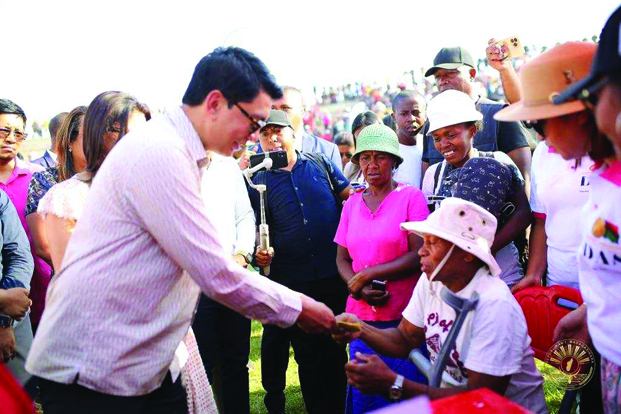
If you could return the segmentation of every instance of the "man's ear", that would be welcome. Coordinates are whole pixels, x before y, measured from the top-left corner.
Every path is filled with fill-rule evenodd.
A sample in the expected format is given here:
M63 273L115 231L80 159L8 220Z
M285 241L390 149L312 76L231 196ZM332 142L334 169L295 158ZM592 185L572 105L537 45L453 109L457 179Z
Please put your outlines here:
M396 116L394 112L393 111L390 115L392 120L396 123Z
M213 116L217 115L220 110L227 106L228 100L224 96L219 90L212 90L206 97L202 104L208 115Z

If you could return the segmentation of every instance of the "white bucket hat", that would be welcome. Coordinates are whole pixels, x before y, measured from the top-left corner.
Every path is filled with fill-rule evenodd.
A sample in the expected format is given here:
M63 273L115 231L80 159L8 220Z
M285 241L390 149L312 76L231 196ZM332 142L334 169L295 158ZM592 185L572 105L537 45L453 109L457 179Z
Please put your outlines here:
M443 200L438 209L428 216L426 221L401 223L401 229L411 231L421 236L425 234L431 234L448 241L463 250L474 255L488 265L492 275L496 276L500 275L501 270L490 250L493 243L497 226L497 220L493 215L483 208L471 202L457 198L451 197Z
M483 116L476 108L475 103L470 96L460 91L449 89L435 96L429 103L427 110L427 116L429 120L429 132L435 131L441 128L466 122L483 120Z

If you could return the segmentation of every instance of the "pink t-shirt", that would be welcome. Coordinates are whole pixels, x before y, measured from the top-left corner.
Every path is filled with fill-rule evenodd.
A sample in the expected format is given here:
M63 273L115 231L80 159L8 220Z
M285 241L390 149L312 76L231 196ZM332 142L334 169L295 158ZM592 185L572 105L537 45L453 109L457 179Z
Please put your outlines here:
M33 302L31 310L31 322L38 323L44 306L46 289L51 275L51 268L45 261L34 254L33 240L25 219L25 211L28 193L28 189L33 173L45 170L41 166L16 159L16 164L12 174L5 183L0 182L0 189L4 190L10 198L16 209L20 220L30 242L35 267L31 281L30 292L30 298Z
M392 261L409 251L407 233L399 228L402 222L425 220L429 214L426 200L421 190L411 185L400 184L382 202L377 210L373 214L364 201L362 192L352 195L344 205L339 226L334 241L347 249L352 260L353 271L357 273L363 269ZM346 310L366 321L389 321L401 319L401 313L408 303L419 275L414 273L411 277L387 283L387 290L392 295L384 307L372 307L363 300L356 300L349 296Z

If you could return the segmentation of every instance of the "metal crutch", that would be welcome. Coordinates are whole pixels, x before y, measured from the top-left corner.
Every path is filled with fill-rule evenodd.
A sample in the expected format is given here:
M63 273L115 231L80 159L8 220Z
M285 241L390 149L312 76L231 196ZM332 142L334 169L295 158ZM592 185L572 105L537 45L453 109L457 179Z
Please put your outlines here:
M427 377L431 387L438 388L443 380L447 383L454 386L460 385L444 371L452 350L456 342L458 335L469 312L475 310L478 302L478 293L474 291L469 300L458 296L445 287L443 287L440 293L442 300L454 309L456 313L456 317L449 333L437 359L433 367L429 360L423 355L419 349L415 349L410 352L409 358Z

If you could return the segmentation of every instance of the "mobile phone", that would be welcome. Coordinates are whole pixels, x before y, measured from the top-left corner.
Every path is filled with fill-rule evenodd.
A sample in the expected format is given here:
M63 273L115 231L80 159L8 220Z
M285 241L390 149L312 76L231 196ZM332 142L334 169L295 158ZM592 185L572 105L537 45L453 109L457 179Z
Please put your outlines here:
M287 153L284 151L274 151L272 152L262 153L250 156L250 168L254 167L262 162L267 157L271 158L273 163L271 169L278 169L286 167L288 164ZM265 171L264 168L258 171Z
M384 292L386 292L386 281L382 281L374 280L372 282L372 290L378 290Z
M511 37L497 42L497 46L502 49L502 45L506 46L507 59L511 59L520 57L524 55L525 51L518 37Z

